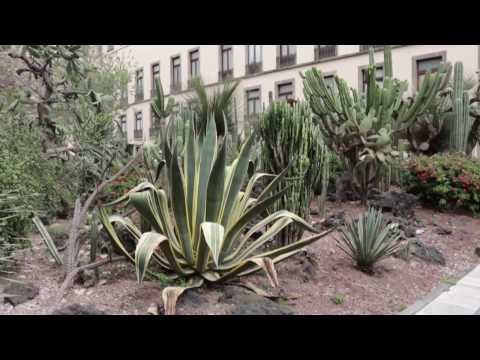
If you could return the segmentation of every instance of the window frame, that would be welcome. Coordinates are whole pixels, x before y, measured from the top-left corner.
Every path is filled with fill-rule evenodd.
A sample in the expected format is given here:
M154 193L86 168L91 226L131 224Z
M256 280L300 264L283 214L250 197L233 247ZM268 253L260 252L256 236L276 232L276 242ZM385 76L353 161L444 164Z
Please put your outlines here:
M335 80L335 76L337 76L337 72L335 69L334 71L326 72L323 73L323 76L324 80L327 78L333 77L334 82Z
M297 65L297 46L295 45L277 45L277 69L293 66ZM283 46L287 46L287 55L282 55L282 48ZM292 53L291 50L293 47L294 51Z
M333 58L338 56L338 45L315 45L314 50L314 60L317 61ZM329 51L333 46L333 55L323 55L322 57L321 50L321 46L325 46L325 48L329 48Z
M122 133L126 134L127 132L127 115L125 114L121 115L120 116L120 128L122 132Z
M219 81L223 81L227 79L232 79L234 76L234 56L233 50L234 52L234 46L232 45L219 45ZM229 56L227 57L228 61L228 65L230 65L231 66L227 69L224 68L224 56L223 56L225 52L229 52ZM230 47L227 49L223 49L227 46Z
M181 91L182 86L181 85L182 83L181 78L182 80L181 65L181 54L177 54L170 57L170 73L171 77L170 82L170 89L171 93L176 93ZM175 76L175 69L178 67L178 82L174 82ZM174 61L177 60L177 58L179 62L178 66L174 65Z
M136 70L135 71L135 102L143 101L144 99L144 85L145 87L144 80L144 71L143 67ZM139 73L141 73L141 87L137 86L139 85ZM141 92L138 92L140 88Z
M263 46L261 45L246 45L245 50L245 75L257 74L262 72L263 70ZM254 60L255 59L257 58L257 51L255 51L255 48L258 47L259 49L259 61L256 61L252 63L250 63L250 47L254 46Z
M292 89L292 96L291 94L292 99L295 99L295 79L293 78L291 79L289 79L281 81L275 82L275 101L279 101L283 100L286 101L289 99L280 99L280 87L291 83Z
M200 68L200 47L196 47L198 48L191 49L188 51L189 65L189 79L191 80L195 78L199 78L201 77ZM198 70L197 69L197 73L194 77L193 70L192 64L193 66L192 55L192 54L196 54L195 53L199 54L197 55L198 57L195 62L197 63L196 67Z
M426 54L424 54L412 57L412 94L415 95L418 91L419 87L418 78L418 62L432 59L437 58L441 58L441 64L445 64L447 60L447 51L445 50L443 51Z
M150 67L151 85L151 96L153 97L155 93L155 76L154 68L158 66L158 78L160 78L161 74L160 72L161 70L159 61L155 61L157 62L151 63Z
M366 75L366 71L368 70L369 65L363 65L358 68L358 89L359 93L363 93L362 94L366 92L366 84L364 80L364 72ZM378 62L380 63L375 63L376 71L380 68L382 69L382 83L385 77L385 73L384 62ZM378 78L376 76L376 81L379 82ZM365 91L364 88L364 84L365 86Z
M262 103L262 90L260 85L256 85L258 86L252 86L244 89L245 106L244 113L244 118L246 119L250 119L260 115L261 114L263 110ZM257 113L249 113L249 94L255 91L258 92L258 102L259 108Z
M134 128L135 131L140 131L140 129L143 133L143 113L140 109L139 111L135 111L134 115L135 119ZM139 121L140 120L141 127L142 128L138 128L137 125ZM138 117L138 115L140 115L140 119Z
M359 52L361 53L368 52L371 46L372 48L373 46L374 51L380 50L384 48L386 46L384 45L359 45Z

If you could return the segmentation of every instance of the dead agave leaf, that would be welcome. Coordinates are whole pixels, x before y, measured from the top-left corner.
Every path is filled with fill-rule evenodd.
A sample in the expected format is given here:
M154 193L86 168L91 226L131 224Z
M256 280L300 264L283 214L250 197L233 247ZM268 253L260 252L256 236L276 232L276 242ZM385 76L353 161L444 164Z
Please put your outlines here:
M159 315L158 306L157 304L152 304L147 310L147 314L154 315Z
M279 299L288 300L293 300L297 299L302 296L298 294L287 294L280 288L273 288L273 292L264 290L250 282L246 281L241 282L237 283L238 285L248 289L252 291L258 295L273 300Z
M244 282L240 284L241 286L246 288L252 291L258 295L268 298L271 298L271 294L270 294L266 291L249 282Z
M167 287L163 290L162 294L162 298L164 303L165 309L165 315L175 315L176 305L179 296L185 291L185 287Z
M268 258L264 257L266 258L256 258L249 260L260 266L264 270L270 283L272 287L280 287L279 282L276 270L273 262L272 259Z

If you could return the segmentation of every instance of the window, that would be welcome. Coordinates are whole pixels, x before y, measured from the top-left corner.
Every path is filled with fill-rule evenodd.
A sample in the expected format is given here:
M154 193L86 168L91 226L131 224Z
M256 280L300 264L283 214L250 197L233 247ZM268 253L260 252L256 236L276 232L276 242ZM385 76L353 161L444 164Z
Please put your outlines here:
M152 82L151 93L152 97L156 95L155 94L156 88L155 88L157 79L160 79L160 65L159 63L155 63L151 65L151 76Z
M142 101L144 98L143 79L143 69L140 69L136 71L136 87L135 100L138 101Z
M246 102L247 104L246 108L246 112L247 118L250 118L258 116L261 112L261 93L260 88L254 88L256 89L247 90L246 93Z
M127 132L127 119L126 115L122 115L120 118L120 122L121 130L124 134Z
M233 77L233 49L232 45L221 45L220 48L220 68L219 79L222 80Z
M294 95L294 88L293 81L288 81L281 83L277 84L277 99L280 100L286 100L293 99Z
M113 51L114 49L114 45L107 45L107 52Z
M367 91L368 77L368 67L361 69L362 82L361 86L361 90L362 92L366 92ZM383 83L383 79L384 75L383 66L377 66L376 69L376 80L377 84L381 86Z
M199 56L200 54L198 49L190 52L190 79L193 79L200 76L200 58Z
M134 135L134 139L143 139L143 119L142 112L139 112L135 113L135 122Z
M143 130L143 117L142 112L137 112L135 115L135 130Z
M160 119L152 109L151 112L150 129L149 133L151 138L154 138L158 136L160 130L159 129L161 128Z
M247 57L246 74L250 74L257 73L262 71L262 47L259 45L247 45Z
M360 45L360 52L367 51L371 48L378 49L382 48L385 46L383 45Z
M177 57L173 57L171 61L172 71L171 90L172 92L176 92L181 90L181 61L180 56L175 56Z
M294 45L279 45L279 49L278 51L279 53L277 57L277 67L281 67L294 65L296 62L296 46Z
M336 85L335 76L333 75L326 75L328 76L324 76L324 80L326 83L327 87L329 87L333 89L336 89Z
M435 56L437 57L425 58L427 59L416 60L416 78L417 90L419 90L427 73L428 72L433 73L437 72L440 66L443 61L443 56Z
M318 60L326 58L333 57L337 56L337 45L317 45L315 49L315 60Z

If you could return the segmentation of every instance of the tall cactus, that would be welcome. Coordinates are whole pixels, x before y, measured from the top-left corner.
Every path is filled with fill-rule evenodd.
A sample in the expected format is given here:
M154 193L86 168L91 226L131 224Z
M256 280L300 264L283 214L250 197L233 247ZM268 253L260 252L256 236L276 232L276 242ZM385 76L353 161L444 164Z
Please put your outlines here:
M310 216L310 204L313 200L315 188L322 174L323 166L328 166L325 160L327 156L327 149L322 140L322 136L317 126L313 123L311 111L307 103L300 102L291 106L285 102L272 103L262 116L259 125L259 133L262 145L262 161L264 172L278 174L290 164L289 170L283 183L279 184L279 188L289 187L287 193L268 210L273 212L282 209L288 210L306 219ZM290 226L280 234L280 242L285 245L294 242L301 238L303 230Z
M340 154L345 162L362 197L362 202L366 204L369 189L378 182L385 165L390 166L392 157L398 155L397 150L398 139L413 122L417 116L428 108L437 95L448 83L450 64L443 65L436 74L427 73L417 96L413 99L405 99L404 94L408 88L408 83L392 78L393 71L391 57L391 47L386 45L384 53L386 70L382 88L376 83L375 68L372 49L370 50L367 89L366 97L359 96L355 90L349 89L347 83L341 79L335 76L338 92L327 86L321 71L314 68L306 72L304 78L304 94L316 117L325 140L330 149Z
M467 149L468 139L472 123L469 112L470 112L470 98L468 93L465 89L463 63L461 62L456 62L454 68L453 99L453 115L450 120L449 125L449 149L455 151L465 153Z

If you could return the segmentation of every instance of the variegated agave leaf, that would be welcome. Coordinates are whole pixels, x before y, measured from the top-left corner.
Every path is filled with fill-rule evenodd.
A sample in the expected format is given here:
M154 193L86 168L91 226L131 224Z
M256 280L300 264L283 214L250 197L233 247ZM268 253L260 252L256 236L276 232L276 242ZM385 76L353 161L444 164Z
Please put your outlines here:
M259 221L247 230L247 226L264 214L266 209L282 196L286 190L275 193L271 192L286 174L287 169L275 176L261 173L253 175L247 180L248 166L253 145L253 137L249 138L231 164L227 164L226 141L218 141L214 117L210 116L206 127L197 134L192 123L188 127L180 147L175 140L166 142L163 153L165 158L168 183L165 189L158 189L151 183L140 184L118 200L133 206L150 225L152 230L142 234L130 220L107 215L104 208L100 212L100 219L108 235L135 264L139 283L144 279L150 261L155 261L164 269L184 278L202 279L209 282L218 282L264 269L272 286L278 287L279 283L274 264L293 256L301 248L325 236L329 231L320 234L300 217L287 211L278 211ZM259 253L260 247L273 238L284 228L293 222L316 235L293 244L264 253ZM138 242L134 257L125 250L112 224L124 226ZM185 289L177 287L168 287L163 295L168 313L173 313L176 300ZM269 177L273 178L257 199L252 196L253 189L257 181ZM262 236L252 241L253 233L266 228ZM192 122L193 116L186 116Z
M184 287L176 286L170 286L165 288L162 293L162 297L164 305L165 311L165 315L175 315L176 309L176 304L178 299L181 294L190 289L199 287L203 285L203 279L194 279L189 282L189 285Z

